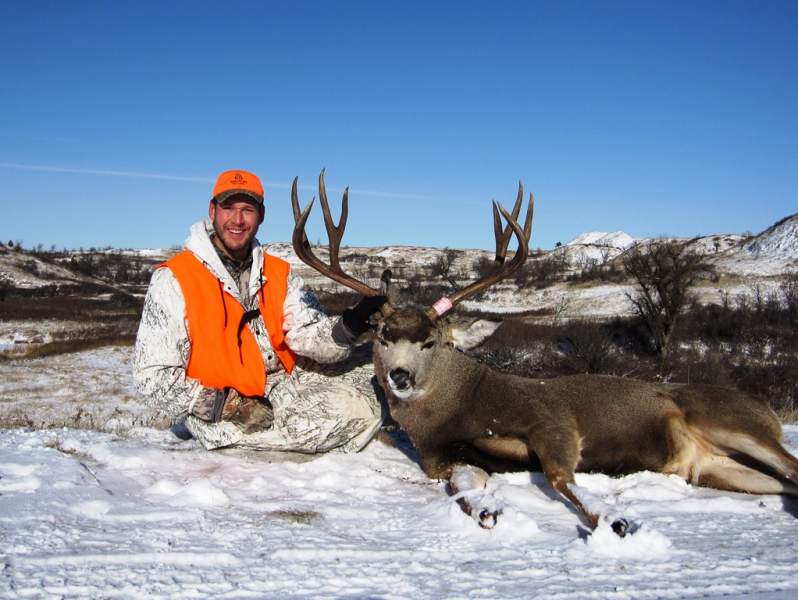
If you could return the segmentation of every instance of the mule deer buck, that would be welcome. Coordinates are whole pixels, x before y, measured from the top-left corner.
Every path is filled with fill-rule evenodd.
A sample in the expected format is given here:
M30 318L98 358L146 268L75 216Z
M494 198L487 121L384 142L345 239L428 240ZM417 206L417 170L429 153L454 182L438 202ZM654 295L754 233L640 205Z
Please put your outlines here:
M512 213L493 202L496 247L494 272L439 301L429 310L385 304L376 326L373 355L376 374L387 395L392 416L406 431L421 457L422 467L429 477L447 480L462 509L484 528L494 527L502 506L485 490L490 472L541 470L552 487L573 504L592 529L604 518L620 537L633 530L635 525L596 504L575 482L575 471L591 471L617 475L643 470L677 475L694 484L737 492L798 495L798 461L781 446L781 423L770 408L736 390L706 385L659 384L612 376L582 375L543 379L531 379L499 373L456 350L472 348L493 332L498 324L478 320L462 328L441 317L455 305L511 275L526 261L534 201L531 194L523 228L517 222L524 195L521 184ZM300 259L326 276L368 297L383 293L342 272L337 255L346 222L348 191L344 192L340 224L333 225L321 171L319 193L329 238L329 265L315 257L304 231L313 201L300 213L295 178L291 196L295 218L293 246ZM505 259L509 242L514 234L519 246L509 263Z

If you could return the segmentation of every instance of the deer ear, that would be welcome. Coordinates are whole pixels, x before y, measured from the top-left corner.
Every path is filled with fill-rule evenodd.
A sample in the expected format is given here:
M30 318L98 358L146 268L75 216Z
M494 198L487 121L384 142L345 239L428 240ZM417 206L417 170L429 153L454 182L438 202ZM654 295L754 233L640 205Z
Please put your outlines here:
M472 321L451 325L450 330L451 340L454 346L462 350L468 350L478 346L494 333L497 328L501 325L501 321L490 321L478 319Z
M389 269L385 269L382 273L380 279L380 291L381 295L388 297L393 304L397 302L395 286L392 285L392 271Z

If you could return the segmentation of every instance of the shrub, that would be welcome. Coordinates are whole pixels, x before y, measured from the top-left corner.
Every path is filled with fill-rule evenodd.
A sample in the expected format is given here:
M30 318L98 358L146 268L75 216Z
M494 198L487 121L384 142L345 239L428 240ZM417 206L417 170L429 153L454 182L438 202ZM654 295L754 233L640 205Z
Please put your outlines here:
M481 278L489 276L496 269L496 265L493 259L483 255L476 258L472 264L472 268L475 273L477 278Z
M713 272L713 267L707 263L703 255L689 251L685 243L670 241L653 241L632 246L623 256L623 266L626 274L634 280L638 288L637 295L626 294L648 329L655 349L664 364L670 347L671 336L679 314L689 301L689 290L698 279Z
M559 340L565 359L565 366L579 373L589 373L606 374L615 373L617 369L617 363L613 341L606 325L593 321L571 321L562 327Z
M430 273L432 277L438 278L446 280L451 280L454 274L453 271L453 266L455 261L460 253L458 250L448 248L444 248L442 252L433 263L430 268Z
M521 268L514 278L520 287L526 287L533 286L538 289L542 289L551 285L560 278L567 268L567 261L564 253L552 254L540 259L528 260Z

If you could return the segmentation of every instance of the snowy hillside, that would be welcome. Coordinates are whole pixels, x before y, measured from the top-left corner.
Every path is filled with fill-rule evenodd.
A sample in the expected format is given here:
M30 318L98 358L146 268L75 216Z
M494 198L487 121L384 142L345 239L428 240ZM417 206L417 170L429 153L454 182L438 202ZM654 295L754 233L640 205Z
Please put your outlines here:
M590 232L581 234L566 244L567 246L586 245L591 245L615 248L623 250L632 245L636 239L621 231L609 233L601 232Z
M618 269L621 255L636 242L644 242L621 232L588 232L551 251L533 252L526 265L531 268L551 260L563 266L562 272L545 286L527 285L520 289L509 281L492 289L480 299L469 299L464 308L498 313L534 313L548 317L556 312L567 318L601 318L630 314L632 309L625 295L632 290L631 282L616 279L612 282L599 280L567 281L583 271L603 265L613 265ZM690 249L706 254L717 269L720 279L703 283L695 290L701 302L719 302L722 297L748 293L756 286L766 292L777 289L783 275L798 272L798 214L782 220L753 238L730 234L721 234L681 240L688 243ZM340 254L342 266L349 273L375 287L379 287L379 277L383 269L390 268L398 289L408 285L409 280L417 277L447 285L452 282L461 287L478 277L475 265L479 259L493 259L493 253L487 250L465 249L450 250L430 247L387 246L383 247L343 247ZM45 289L49 286L102 285L110 289L112 285L37 259L28 253L0 247L0 282L24 290ZM316 290L333 291L341 289L338 285L304 264L296 257L289 243L265 243L269 251L291 263L293 269L304 278L308 286ZM124 287L126 291L142 296L151 269L177 250L107 250L115 256L126 257L136 269L147 269L141 285ZM449 276L445 279L435 274L435 267L448 253L453 257ZM10 340L15 334L7 323L0 333ZM313 248L322 260L327 260L327 247Z
M780 257L786 260L796 260L798 256L798 214L785 218L758 235L751 241L745 244L742 250L757 258L766 256L770 258Z
M746 238L742 235L726 234L724 235L712 235L692 239L688 241L688 247L691 251L704 254L711 258L717 255L736 250L742 245Z
M341 249L339 256L343 269L375 287L379 287L379 276L384 268L391 268L395 278L401 279L408 275L427 272L444 254L446 250L438 248L410 246L385 246L381 247L347 247ZM306 283L315 289L335 289L337 284L306 265L297 257L290 243L267 243L268 251L290 263L293 270L302 276ZM473 277L473 263L480 257L494 258L492 252L475 249L458 250L451 269L462 278ZM314 252L323 262L328 260L328 247L314 247Z
M6 248L0 246L0 279L19 289L30 290L47 286L66 287L72 287L88 283L93 284L100 283L96 280L79 275L67 268L43 261L30 254Z
M59 294L77 291L92 292L102 291L111 292L117 290L117 286L107 279L82 274L70 267L70 260L105 255L117 257L129 264L152 266L164 260L168 255L166 251L149 249L125 250L74 251L59 253L57 257L47 261L33 253L10 248L0 245L0 281L17 290L28 290L31 294L37 290L48 290Z
M604 264L620 255L625 250L637 241L624 232L614 232L610 233L600 232L588 232L578 236L563 246L556 248L549 255L564 260L568 267L572 269L586 268L592 264Z
M776 275L787 272L798 272L798 214L783 219L751 239L727 251L724 256L718 259L718 267L729 272L747 276L760 275Z

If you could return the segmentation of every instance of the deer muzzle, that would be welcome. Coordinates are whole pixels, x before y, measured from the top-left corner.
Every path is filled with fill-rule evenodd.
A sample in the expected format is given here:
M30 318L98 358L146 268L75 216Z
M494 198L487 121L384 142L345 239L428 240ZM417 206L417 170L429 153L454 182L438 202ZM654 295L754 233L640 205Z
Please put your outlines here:
M402 391L408 390L414 383L411 373L404 369L396 368L389 371L389 378L397 390Z

